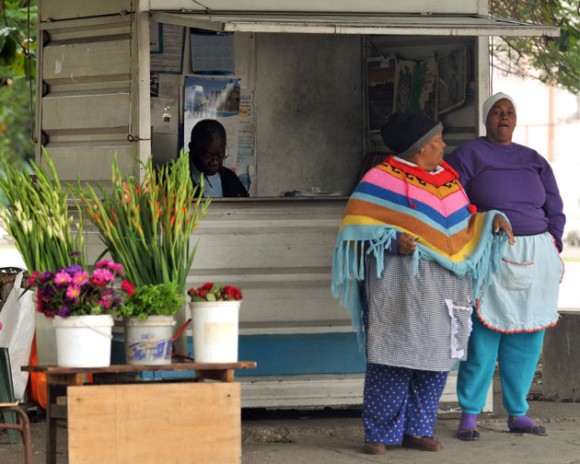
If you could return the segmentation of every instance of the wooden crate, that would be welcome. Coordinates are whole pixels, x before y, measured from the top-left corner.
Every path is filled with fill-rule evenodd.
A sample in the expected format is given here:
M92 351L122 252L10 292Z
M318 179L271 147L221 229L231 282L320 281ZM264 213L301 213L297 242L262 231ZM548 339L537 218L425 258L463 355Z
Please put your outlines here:
M105 385L68 387L68 446L69 464L104 462L109 464L146 463L161 463L231 464L241 462L241 428L240 383L165 383L161 384Z

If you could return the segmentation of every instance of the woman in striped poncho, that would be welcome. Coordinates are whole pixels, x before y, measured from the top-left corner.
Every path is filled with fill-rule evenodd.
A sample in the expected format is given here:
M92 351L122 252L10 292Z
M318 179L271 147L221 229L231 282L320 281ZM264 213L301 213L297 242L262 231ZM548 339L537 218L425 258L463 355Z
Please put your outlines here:
M514 240L509 223L503 214L496 211L478 214L468 200L454 170L443 161L445 144L442 138L443 125L419 113L410 115L396 114L381 132L386 145L396 154L366 173L349 200L340 228L333 263L333 292L349 310L367 354L363 409L366 454L383 454L389 444L435 452L443 447L434 437L436 414L449 370L465 356L472 308L482 287L488 283L494 264L498 262L504 243Z

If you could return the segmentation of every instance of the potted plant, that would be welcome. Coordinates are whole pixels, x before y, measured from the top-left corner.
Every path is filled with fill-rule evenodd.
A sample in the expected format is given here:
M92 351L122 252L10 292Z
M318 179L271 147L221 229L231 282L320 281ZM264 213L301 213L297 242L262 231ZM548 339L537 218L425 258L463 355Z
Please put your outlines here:
M0 222L11 238L19 252L28 271L54 272L73 264L83 265L83 218L79 210L77 222L73 218L72 203L68 192L60 182L52 159L43 151L44 165L34 163L28 164L18 164L10 163L5 159L0 159L0 189L6 198L5 203L0 202ZM52 321L41 314L36 312L35 324L36 342L39 364L56 364L56 342Z
M57 365L65 367L104 367L110 365L110 360L113 320L112 314L121 304L122 298L117 287L120 279L124 276L123 266L110 260L96 262L95 268L91 273L79 265L70 265L55 272L45 271L34 271L29 278L29 285L37 291L37 311L49 318L53 318L56 336Z
M129 281L123 281L122 288L127 292L128 298L116 311L116 315L124 318L125 336L125 356L127 364L167 364L171 363L173 328L175 324L174 314L182 308L185 302L184 293L179 290L176 282L168 282L160 284L145 284L138 287L133 286Z
M191 288L187 292L191 299L190 305L193 324L193 336L194 358L196 362L205 363L228 362L237 362L238 356L239 310L243 296L239 288L229 285L222 285L208 282L197 288Z
M159 292L167 292L169 287L162 287L172 283L171 291L181 295L185 295L185 283L195 255L196 245L190 244L190 239L210 204L210 199L202 199L203 188L194 187L191 181L188 156L182 153L174 163L157 168L153 166L151 157L141 165L142 179L122 175L115 158L112 169L112 188L100 187L96 191L90 184L83 187L79 184L75 190L84 211L98 230L106 249L114 260L124 265L127 279L135 288L136 294L141 296L121 314L127 317L130 311L132 317L148 317L151 311L146 307L156 301L163 305L163 299L158 299L152 286L161 286ZM168 314L175 314L175 308L168 309Z
M202 199L203 189L193 186L190 177L188 156L182 153L174 163L155 168L151 158L141 164L143 175L142 179L122 175L115 159L112 170L112 188L99 187L98 193L89 183L83 187L79 185L75 190L88 217L97 228L101 239L114 260L123 264L128 280L137 287L147 284L159 284L171 281L176 283L179 290L185 293L185 283L195 255L196 246L190 246L190 239L199 222L205 215L211 199Z

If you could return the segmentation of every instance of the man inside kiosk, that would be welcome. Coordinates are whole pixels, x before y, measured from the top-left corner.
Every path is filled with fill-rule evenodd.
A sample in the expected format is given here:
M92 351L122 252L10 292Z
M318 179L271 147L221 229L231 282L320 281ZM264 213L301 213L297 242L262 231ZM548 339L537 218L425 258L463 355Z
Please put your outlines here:
M226 130L218 120L205 119L198 122L192 129L189 145L190 170L192 182L196 185L200 185L202 173L204 178L204 197L249 197L248 192L239 179L235 172L223 166L223 162L226 158Z

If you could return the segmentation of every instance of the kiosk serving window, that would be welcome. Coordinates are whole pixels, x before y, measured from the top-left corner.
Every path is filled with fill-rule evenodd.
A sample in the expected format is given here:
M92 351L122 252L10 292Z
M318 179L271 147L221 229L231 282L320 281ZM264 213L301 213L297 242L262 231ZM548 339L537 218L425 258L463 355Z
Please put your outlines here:
M163 13L152 13L152 22L186 27L182 74L159 73L153 80L152 105L163 109L152 113L153 154L160 163L172 158L187 142L193 123L203 117L218 118L227 129L229 153L226 165L235 170L253 197L347 197L356 183L368 155L387 150L380 139L379 128L394 111L422 111L444 121L449 148L477 134L476 99L482 84L476 76L478 35L493 33L504 26L485 18L404 18L398 17L345 19L331 31L328 22L309 15L307 23L292 19L276 20L271 17L227 17ZM166 102L178 102L179 123L173 134L163 131ZM151 57L160 53L152 48Z

